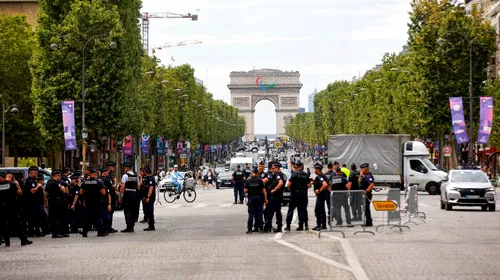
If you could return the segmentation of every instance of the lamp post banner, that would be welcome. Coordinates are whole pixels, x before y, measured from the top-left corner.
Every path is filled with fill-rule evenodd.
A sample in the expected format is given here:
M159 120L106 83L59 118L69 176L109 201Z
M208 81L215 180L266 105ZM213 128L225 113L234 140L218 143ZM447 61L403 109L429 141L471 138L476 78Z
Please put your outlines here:
M480 97L480 121L478 137L477 143L481 144L488 144L492 128L493 116L493 97Z
M150 141L150 136L148 134L144 134L143 132L141 139L141 151L142 155L148 156L149 155Z
M127 136L124 138L123 145L123 152L124 156L132 156L133 154L133 140L132 136Z
M162 137L160 136L158 136L157 139L157 151L158 155L163 155L165 151L164 146L164 142Z
M62 111L63 124L65 144L65 151L73 150L77 149L75 126L74 105L74 101L61 101Z
M453 131L456 137L457 144L461 144L468 143L468 135L464 116L463 107L462 97L450 97L449 99Z

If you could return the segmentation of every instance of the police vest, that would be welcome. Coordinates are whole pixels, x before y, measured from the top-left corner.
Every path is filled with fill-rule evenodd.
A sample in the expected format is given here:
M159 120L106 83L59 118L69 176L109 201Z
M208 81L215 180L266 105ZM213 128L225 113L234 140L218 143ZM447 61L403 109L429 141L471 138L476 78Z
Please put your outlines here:
M292 191L307 191L309 182L310 182L310 178L303 170L296 172L294 175L295 178L293 179L291 187Z
M62 197L62 194L60 190L60 182L52 179L48 181L46 187L46 191L48 195L48 199L51 201L54 201Z
M128 178L126 182L125 183L125 189L133 190L137 190L137 188L139 184L139 177L135 173L133 174L127 173Z
M243 171L239 170L238 170L234 172L233 175L235 181L243 181L244 175Z
M0 208L2 207L6 207L13 206L15 203L16 199L15 195L12 190L13 186L8 182L4 182L0 184Z
M346 180L344 176L342 175L333 175L330 181L332 186L332 190L347 190L346 185Z
M328 184L331 184L331 178L336 174L332 171L328 171L328 172L324 174Z
M263 181L258 177L253 176L248 179L246 187L248 188L248 194L249 196L260 195L262 192L262 190L264 187Z
M87 200L91 200L94 201L99 200L103 197L102 196L100 192L103 185L95 178L91 178L89 177L88 179L84 181L81 188L84 190L84 195Z

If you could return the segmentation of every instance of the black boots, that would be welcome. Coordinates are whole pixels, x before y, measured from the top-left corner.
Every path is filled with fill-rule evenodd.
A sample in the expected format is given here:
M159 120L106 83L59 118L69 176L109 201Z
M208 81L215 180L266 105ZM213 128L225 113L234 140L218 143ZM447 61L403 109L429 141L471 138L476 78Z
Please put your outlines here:
M155 231L155 227L154 226L150 226L147 228L142 229L145 231Z

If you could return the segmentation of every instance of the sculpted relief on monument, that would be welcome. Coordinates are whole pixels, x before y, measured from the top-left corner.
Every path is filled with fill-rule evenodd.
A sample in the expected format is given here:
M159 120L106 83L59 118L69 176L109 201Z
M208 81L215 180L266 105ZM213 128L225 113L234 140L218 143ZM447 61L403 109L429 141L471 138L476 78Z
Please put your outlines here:
M295 97L282 97L281 100L281 105L284 107L290 107L297 106L297 98Z
M248 107L249 105L249 98L245 97L237 97L233 98L233 105L239 107Z

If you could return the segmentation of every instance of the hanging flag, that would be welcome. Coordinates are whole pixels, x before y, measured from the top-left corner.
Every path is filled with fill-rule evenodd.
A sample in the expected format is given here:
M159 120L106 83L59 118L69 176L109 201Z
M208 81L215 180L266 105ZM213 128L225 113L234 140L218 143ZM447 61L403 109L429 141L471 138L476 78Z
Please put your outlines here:
M149 154L150 140L150 136L147 134L143 133L141 139L141 151L142 155L144 155L148 156Z
M73 150L77 149L75 126L74 107L74 101L61 101L62 110L63 126L64 131L65 149L66 151Z
M132 156L133 154L133 140L132 136L126 136L123 141L123 152L124 156Z
M480 144L488 144L492 128L493 116L493 97L480 97L480 118L478 138L477 142Z
M181 139L177 144L177 153L179 154L183 152L183 142Z
M170 153L169 149L170 145L170 141L169 140L165 140L164 149L166 155L169 155Z
M462 100L462 97L450 97L449 99L453 131L456 137L458 145L459 144L469 143L464 116Z
M158 136L157 139L157 154L159 155L163 155L165 153L164 146L164 142L162 137L160 136Z

